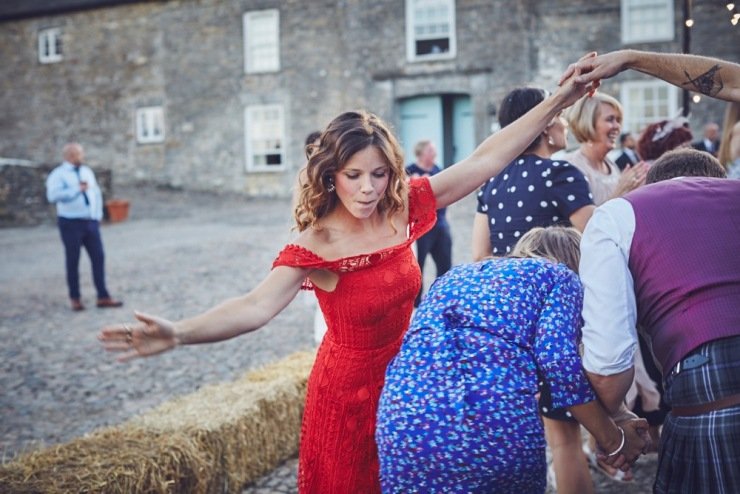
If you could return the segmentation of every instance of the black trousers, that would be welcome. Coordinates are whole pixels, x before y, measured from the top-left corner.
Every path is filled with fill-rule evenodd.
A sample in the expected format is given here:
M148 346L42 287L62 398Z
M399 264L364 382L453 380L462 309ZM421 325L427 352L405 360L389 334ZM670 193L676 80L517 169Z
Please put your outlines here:
M419 306L424 288L423 283L424 276L423 275L425 260L430 253L436 266L436 276L438 277L444 274L451 268L452 262L452 242L449 224L445 222L441 223L438 222L431 230L417 240L416 244L417 250L417 258L422 274L422 283L414 305L415 307Z

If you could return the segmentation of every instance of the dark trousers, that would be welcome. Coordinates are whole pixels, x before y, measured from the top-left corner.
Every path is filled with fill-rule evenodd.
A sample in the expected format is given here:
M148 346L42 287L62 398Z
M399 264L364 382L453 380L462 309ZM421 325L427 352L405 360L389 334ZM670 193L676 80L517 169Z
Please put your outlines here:
M414 304L415 308L419 305L423 291L423 274L425 259L430 253L437 269L436 276L438 277L444 274L451 268L452 262L452 241L449 226L446 222L442 223L438 222L430 231L418 239L416 243L417 251L417 258L422 274L422 284Z
M59 217L58 222L61 238L65 248L66 273L70 299L80 299L79 276L79 265L81 246L85 248L91 260L93 279L97 292L97 297L100 299L109 297L105 282L104 259L104 251L99 229L99 222L95 220L71 219Z

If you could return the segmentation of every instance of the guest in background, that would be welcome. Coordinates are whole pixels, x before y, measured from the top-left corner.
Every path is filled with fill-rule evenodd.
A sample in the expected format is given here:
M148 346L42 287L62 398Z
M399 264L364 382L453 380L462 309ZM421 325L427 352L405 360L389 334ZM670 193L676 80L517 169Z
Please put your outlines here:
M49 174L46 181L46 192L48 201L56 204L58 225L65 251L66 276L71 307L74 312L86 309L81 300L79 281L79 263L81 248L85 248L91 261L93 280L97 293L97 308L112 308L121 307L124 303L111 297L106 286L104 249L99 227L99 223L103 216L103 203L101 191L91 168L83 164L84 158L84 149L79 143L73 142L65 145L62 152L64 161Z
M622 151L615 161L618 168L622 171L629 165L635 165L641 160L636 151L636 141L632 133L627 132L620 134L620 146Z
M693 144L694 149L707 152L716 157L720 145L719 138L719 127L717 123L713 122L709 122L704 125L703 134L703 138Z
M581 321L582 289L577 274L580 233L573 228L553 227L535 228L524 234L509 256L456 266L436 281L416 312L398 355L389 364L378 410L377 442L381 464L381 482L384 493L545 493L545 444L536 397L539 379L547 381L549 408L567 409L594 434L611 461L623 453L628 464L638 456L645 444L636 431L648 427L644 420L615 424L594 397L581 368L578 346Z
M439 277L449 270L452 264L452 241L449 223L446 218L446 208L439 208L437 212L437 222L431 230L416 241L417 258L422 274L422 286L415 301L415 307L419 305L423 290L423 272L426 257L430 253L436 267L436 276ZM435 161L437 156L436 147L432 141L426 140L420 140L414 147L416 162L406 167L406 173L411 177L432 176L442 171Z
M718 159L722 165L726 167L729 178L740 179L740 102L727 103L723 125L723 132L718 155Z
M643 184L647 168L643 163L632 166L626 166L622 172L607 155L613 149L620 134L623 114L621 104L614 98L606 94L598 92L591 97L581 99L565 113L572 133L580 144L578 149L562 157L580 169L588 181L595 205L598 206L613 197L619 197Z
M672 119L664 120L648 125L640 136L637 146L640 156L649 163L653 162L668 151L682 147L690 147L693 136L687 118L678 116Z

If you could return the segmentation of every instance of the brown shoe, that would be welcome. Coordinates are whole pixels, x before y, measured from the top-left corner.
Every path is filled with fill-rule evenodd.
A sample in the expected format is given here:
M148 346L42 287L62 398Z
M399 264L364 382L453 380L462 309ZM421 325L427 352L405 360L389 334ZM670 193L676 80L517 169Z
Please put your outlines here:
M71 299L71 309L74 311L81 311L85 309L84 305L81 303L80 299Z
M98 299L97 304L97 308L114 308L121 307L124 303L121 301L115 300L111 298L101 298L103 299Z

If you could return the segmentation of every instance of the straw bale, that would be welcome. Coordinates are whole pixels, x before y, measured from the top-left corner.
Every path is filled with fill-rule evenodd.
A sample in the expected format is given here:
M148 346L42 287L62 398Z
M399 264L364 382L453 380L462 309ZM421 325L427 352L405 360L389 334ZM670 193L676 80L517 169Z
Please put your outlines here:
M51 494L72 492L141 493L239 493L244 485L254 481L297 452L307 377L315 355L308 352L298 352L277 363L247 374L236 381L205 386L195 393L174 399L117 427L102 429L67 443L22 455L10 463L0 466L0 492L27 493L43 492Z

